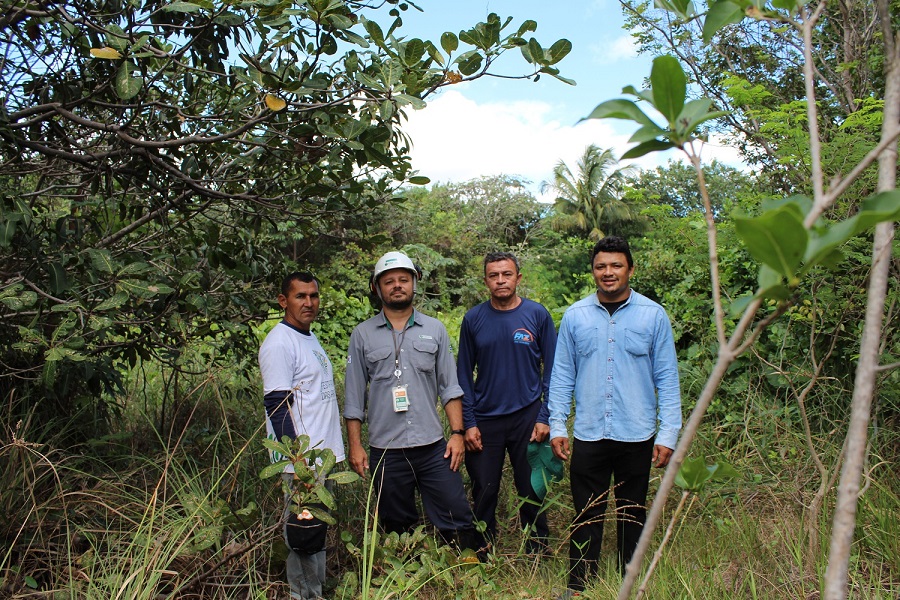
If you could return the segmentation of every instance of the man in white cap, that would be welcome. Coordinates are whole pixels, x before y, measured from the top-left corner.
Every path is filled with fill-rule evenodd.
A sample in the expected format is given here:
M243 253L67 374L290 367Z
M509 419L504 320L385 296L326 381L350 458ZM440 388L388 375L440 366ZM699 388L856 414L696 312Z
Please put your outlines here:
M475 546L472 512L467 501L459 469L465 454L461 399L463 392L459 385L446 329L440 322L413 309L413 302L420 273L409 257L400 252L387 252L376 264L371 282L372 289L382 301L383 311L357 326L351 336L346 368L344 417L347 425L350 466L363 477L372 465L381 527L386 531L402 533L414 528L419 519L414 490L419 490L427 518L446 541L455 540L463 549ZM450 440L445 440L436 404L440 398L451 429ZM369 457L362 444L361 430L363 421L368 421Z

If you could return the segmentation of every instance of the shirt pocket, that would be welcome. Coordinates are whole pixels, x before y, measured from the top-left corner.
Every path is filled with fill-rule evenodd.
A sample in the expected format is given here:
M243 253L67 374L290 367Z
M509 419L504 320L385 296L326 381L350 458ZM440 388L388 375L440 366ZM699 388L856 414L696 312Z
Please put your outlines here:
M635 356L644 356L649 355L652 341L652 336L647 333L626 329L625 334L625 348L628 353Z
M410 360L413 367L418 371L428 373L434 372L435 368L438 346L434 341L417 340L413 342L413 351L410 356Z
M573 338L576 352L581 356L587 357L594 353L597 349L599 332L596 328L583 328L575 331Z
M392 359L393 350L388 347L381 347L366 351L365 356L368 370L371 380L380 380L387 379L394 376L394 362Z

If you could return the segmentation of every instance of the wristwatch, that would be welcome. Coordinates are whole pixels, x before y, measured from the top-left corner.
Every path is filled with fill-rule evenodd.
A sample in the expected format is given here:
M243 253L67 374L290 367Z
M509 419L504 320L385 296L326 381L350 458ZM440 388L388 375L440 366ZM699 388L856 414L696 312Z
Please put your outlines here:
M454 430L451 430L451 435L457 434L460 435L465 436L465 430L463 429L458 429Z

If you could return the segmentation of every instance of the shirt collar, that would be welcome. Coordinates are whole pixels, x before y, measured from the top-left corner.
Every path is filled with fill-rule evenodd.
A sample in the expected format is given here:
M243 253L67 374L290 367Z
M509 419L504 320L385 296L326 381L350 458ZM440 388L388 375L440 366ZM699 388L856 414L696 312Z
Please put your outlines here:
M406 325L407 329L408 328L416 324L415 318L417 313L416 309L413 310ZM381 314L383 320L383 324L390 330L394 330L389 320L382 309Z
M629 288L629 295L622 305L623 307L629 304L634 297L635 293L633 289ZM601 303L597 294L596 291L590 295L593 299L593 304L598 307L600 307Z

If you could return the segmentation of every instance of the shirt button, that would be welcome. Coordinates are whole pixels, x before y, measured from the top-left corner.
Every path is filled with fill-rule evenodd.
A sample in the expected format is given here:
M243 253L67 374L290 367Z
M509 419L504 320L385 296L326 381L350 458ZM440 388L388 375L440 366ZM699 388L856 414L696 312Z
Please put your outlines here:
M608 341L609 343L613 343L614 341L614 339L613 338L609 338Z
M406 422L410 425L411 425L411 421Z

